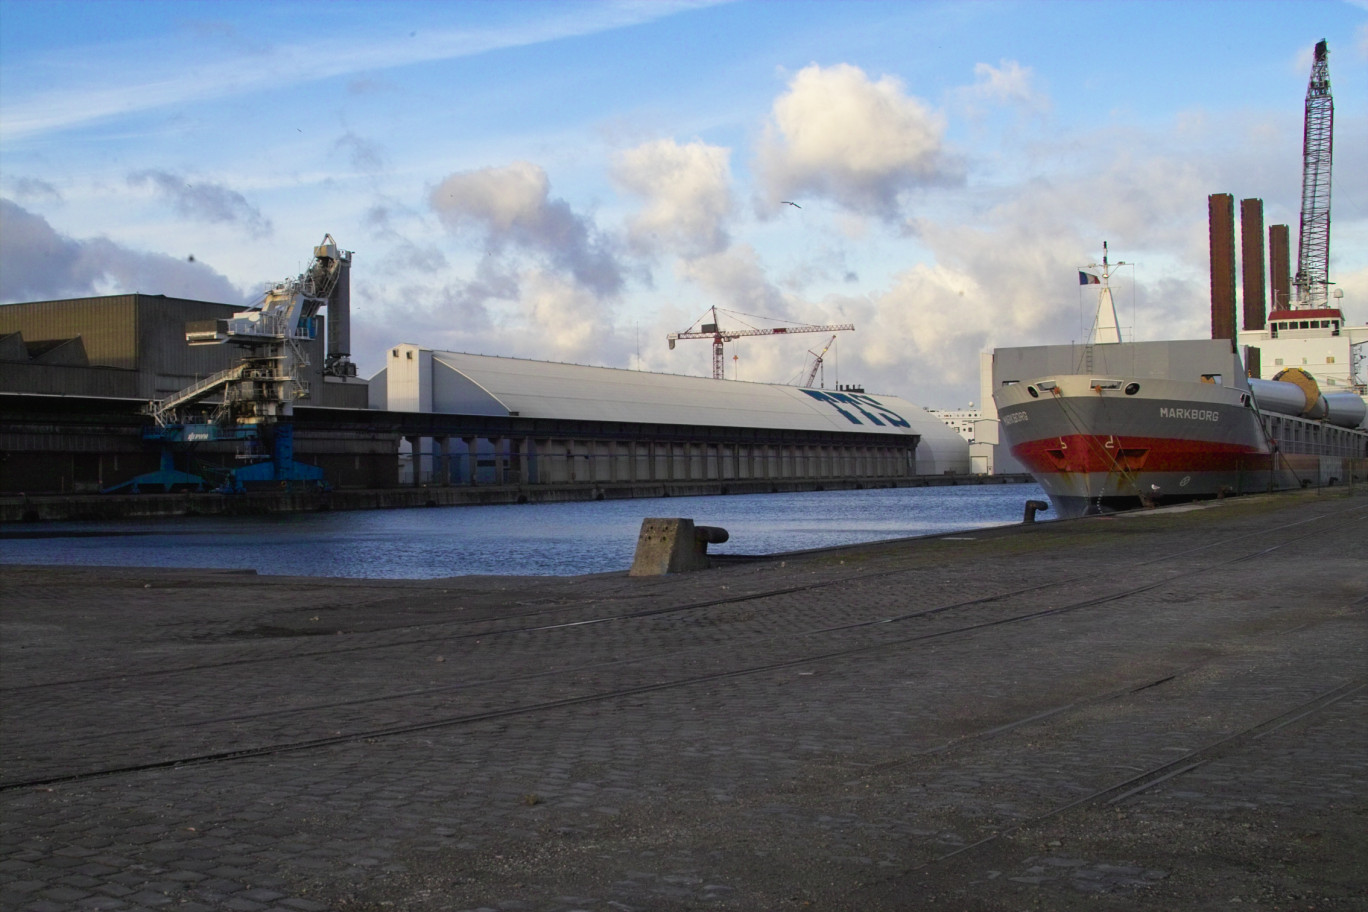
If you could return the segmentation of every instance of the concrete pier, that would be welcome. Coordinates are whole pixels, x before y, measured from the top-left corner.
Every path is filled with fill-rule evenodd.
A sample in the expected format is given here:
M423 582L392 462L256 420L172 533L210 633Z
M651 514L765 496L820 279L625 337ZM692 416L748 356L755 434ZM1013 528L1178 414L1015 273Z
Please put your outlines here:
M257 515L306 512L497 504L578 502L605 500L747 494L1028 483L1033 479L1025 474L984 475L946 474L881 478L800 478L796 479L591 483L527 485L435 485L366 489L260 491L242 494L191 493L0 495L0 523L103 520L196 515Z
M0 909L102 909L365 910L831 910L1364 909L1368 882L1368 495L1329 489L809 552L675 576L339 581L208 571L4 567L0 587Z

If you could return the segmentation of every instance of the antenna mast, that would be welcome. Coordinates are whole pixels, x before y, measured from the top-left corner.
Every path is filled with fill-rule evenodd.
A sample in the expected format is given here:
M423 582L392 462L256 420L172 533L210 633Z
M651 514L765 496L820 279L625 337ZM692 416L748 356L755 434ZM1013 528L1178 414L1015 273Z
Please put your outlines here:
M1315 45L1314 59L1306 95L1303 158L1303 174L1298 269L1294 281L1297 306L1309 308L1326 307L1328 299L1328 269L1330 230L1332 149L1333 141L1333 102L1328 71L1328 50L1326 41L1322 40Z

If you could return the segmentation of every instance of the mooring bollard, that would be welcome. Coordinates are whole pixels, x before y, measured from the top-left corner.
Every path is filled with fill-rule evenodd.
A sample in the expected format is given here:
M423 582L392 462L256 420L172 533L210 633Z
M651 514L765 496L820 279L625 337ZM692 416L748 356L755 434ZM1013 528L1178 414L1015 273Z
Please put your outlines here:
M729 539L728 531L719 527L695 526L692 519L678 518L646 518L642 523L633 564L629 572L630 576L649 576L706 569L710 566L707 551L708 544L721 544Z
M1037 511L1049 510L1049 502L1037 500L1027 500L1025 506L1025 510L1023 520L1024 524L1034 523Z

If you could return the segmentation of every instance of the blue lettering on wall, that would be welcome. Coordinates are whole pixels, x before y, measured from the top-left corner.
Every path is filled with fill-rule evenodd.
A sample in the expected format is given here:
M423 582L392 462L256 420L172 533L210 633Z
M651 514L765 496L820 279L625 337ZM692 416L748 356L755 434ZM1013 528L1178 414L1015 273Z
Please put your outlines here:
M848 405L874 425L882 427L886 422L892 425L910 429L910 423L869 395L838 392L831 393L819 390L803 389L802 392L819 401L829 404L852 423L859 425L864 423L852 412L841 406Z
M874 408L889 424L910 429L910 423L895 412L889 409L877 400L867 394L853 394L851 398L864 402Z

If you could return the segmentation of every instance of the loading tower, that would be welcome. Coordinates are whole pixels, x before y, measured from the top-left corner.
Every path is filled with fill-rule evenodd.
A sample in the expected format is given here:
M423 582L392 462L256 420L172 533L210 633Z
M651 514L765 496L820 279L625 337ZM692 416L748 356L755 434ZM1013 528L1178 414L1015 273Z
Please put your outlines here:
M325 236L304 274L269 286L258 305L224 319L187 323L184 336L190 346L231 344L243 351L236 363L161 400L148 403L143 412L153 419L143 436L160 450L160 470L136 477L105 492L184 487L232 493L246 491L249 485L326 487L321 469L293 460L293 403L310 395L301 371L310 364L303 346L316 337L318 311L329 310L329 347L323 367L324 376L354 377L356 370L349 357L349 281L352 252L340 249L330 234ZM214 480L176 468L176 455L214 441L235 441L239 467L223 472Z

